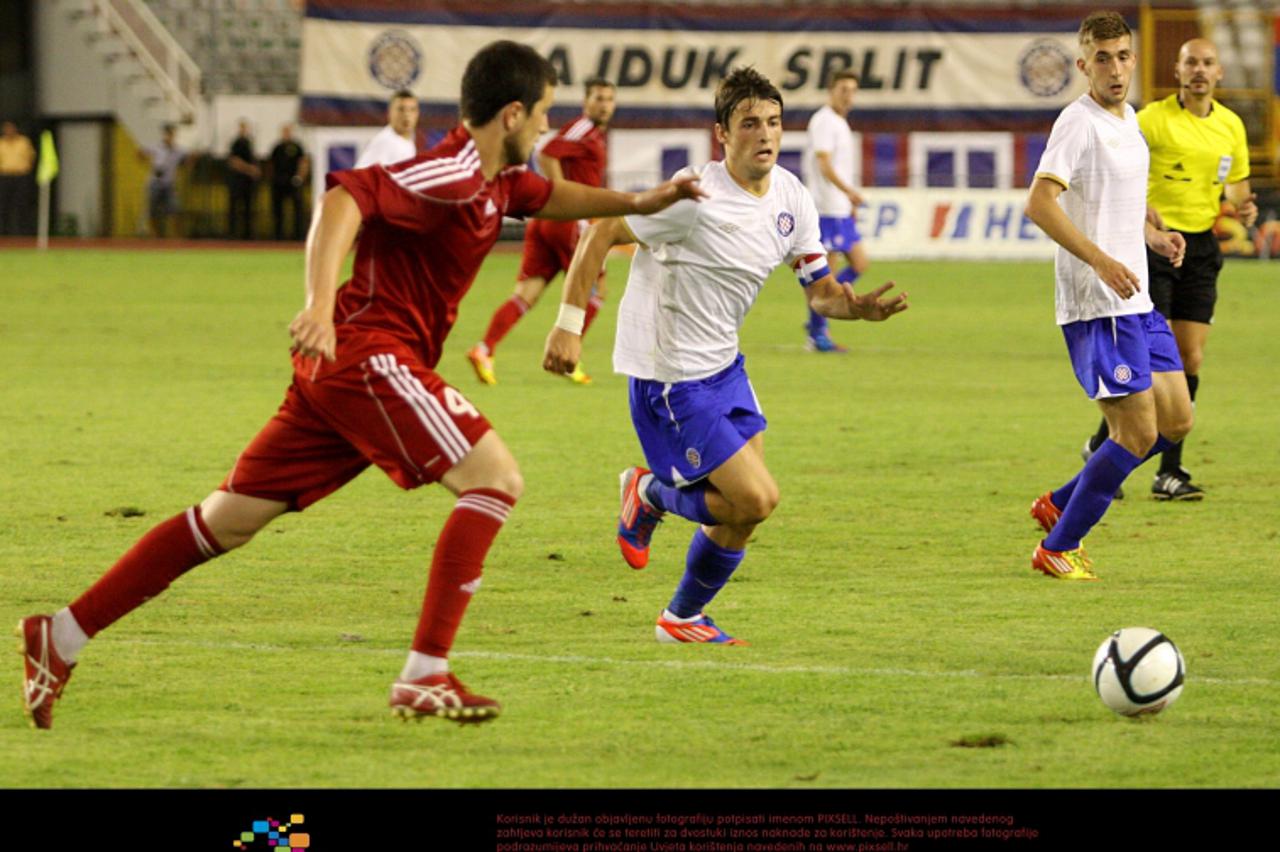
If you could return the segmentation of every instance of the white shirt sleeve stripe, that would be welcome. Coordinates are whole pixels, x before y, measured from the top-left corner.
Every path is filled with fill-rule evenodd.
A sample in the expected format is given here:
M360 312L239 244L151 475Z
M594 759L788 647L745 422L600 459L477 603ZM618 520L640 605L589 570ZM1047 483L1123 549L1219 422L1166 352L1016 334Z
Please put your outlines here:
M473 153L465 158L449 158L430 161L400 172L389 171L393 178L401 182L411 182L432 177L440 173L462 170L473 171L479 164L479 156Z

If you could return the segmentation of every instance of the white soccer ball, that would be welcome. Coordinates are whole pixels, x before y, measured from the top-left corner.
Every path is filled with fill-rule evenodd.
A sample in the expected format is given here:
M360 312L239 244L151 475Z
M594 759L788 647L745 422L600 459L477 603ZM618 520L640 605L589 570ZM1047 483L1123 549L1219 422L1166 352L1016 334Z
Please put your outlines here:
M1102 702L1116 713L1127 716L1158 713L1175 701L1182 691L1185 672L1185 661L1174 643L1158 631L1143 627L1131 627L1116 631L1101 644L1093 659L1092 673L1094 686Z

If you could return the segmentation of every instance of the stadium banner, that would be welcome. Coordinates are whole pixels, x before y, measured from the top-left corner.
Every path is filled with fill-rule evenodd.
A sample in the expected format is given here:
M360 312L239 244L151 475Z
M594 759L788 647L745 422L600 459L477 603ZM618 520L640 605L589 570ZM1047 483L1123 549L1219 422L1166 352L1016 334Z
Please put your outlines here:
M1053 241L1025 216L1027 190L1009 190L869 188L863 191L868 203L857 210L858 229L871 257L887 259L975 259L1052 260L1055 248Z
M642 3L612 5L529 3L492 8L450 0L410 3L399 0L309 0L303 25L301 78L304 122L322 125L381 123L388 93L406 87L421 98L425 123L454 121L462 71L472 54L495 39L507 38L531 44L551 60L562 78L555 100L563 113L579 107L584 80L599 75L618 84L617 126L690 126L712 122L715 84L733 67L752 64L778 84L788 107L788 123L793 127L826 101L825 82L831 73L850 66L861 75L858 122L871 126L887 122L922 129L1012 129L1017 124L1046 127L1061 108L1084 91L1084 78L1075 68L1077 28L1086 11L1078 7L877 9L827 6L812 8L753 6L683 8Z

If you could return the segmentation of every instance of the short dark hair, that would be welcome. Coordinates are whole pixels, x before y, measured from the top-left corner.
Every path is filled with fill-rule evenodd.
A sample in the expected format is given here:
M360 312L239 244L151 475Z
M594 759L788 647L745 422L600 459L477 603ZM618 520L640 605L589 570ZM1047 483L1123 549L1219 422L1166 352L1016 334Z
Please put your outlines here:
M589 77L584 82L584 94L589 95L594 88L607 88L611 89L615 88L615 84L606 78L600 77Z
M774 100L782 109L783 100L779 90L770 81L751 66L736 69L721 81L717 88L715 99L716 122L728 131L730 118L739 103L745 100Z
M402 99L417 99L413 92L405 88L403 88L394 92L389 99L389 103Z
M1119 13L1112 11L1099 11L1091 14L1083 20L1079 30L1079 43L1082 47L1088 44L1115 39L1126 35L1131 36L1132 32L1126 21Z
M468 63L463 76L460 107L461 117L475 126L486 125L505 105L518 101L529 111L542 98L548 85L555 86L558 76L553 65L529 46L506 40L491 43L476 53Z
M828 89L834 88L836 84L844 80L852 80L856 83L861 82L858 73L849 68L834 72L830 76L827 85Z

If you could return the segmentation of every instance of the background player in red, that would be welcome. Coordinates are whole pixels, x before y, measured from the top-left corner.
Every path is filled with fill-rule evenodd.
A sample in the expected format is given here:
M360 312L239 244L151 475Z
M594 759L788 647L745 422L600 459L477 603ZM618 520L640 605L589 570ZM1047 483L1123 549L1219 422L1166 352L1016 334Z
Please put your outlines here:
M497 345L536 302L556 275L568 269L581 234L589 223L585 221L566 222L534 221L526 226L522 259L514 294L495 311L483 340L471 349L467 354L481 383L496 384L493 358ZM607 162L607 126L615 111L615 86L604 78L592 78L586 81L583 114L569 122L538 152L538 166L542 174L554 181L564 178L592 186L603 187ZM589 328L604 299L604 278L601 274L588 304L583 333ZM591 383L580 362L568 377L580 384Z
M472 57L463 75L460 124L432 151L392 166L333 173L306 243L306 304L291 324L294 376L281 408L241 454L221 486L201 502L152 529L88 590L55 615L28 616L17 625L25 656L24 707L36 727L51 727L52 709L88 639L162 591L183 573L246 542L282 512L303 510L375 463L404 489L439 481L459 498L435 545L425 601L407 662L391 689L390 706L404 718L433 714L462 722L490 720L500 712L498 702L469 692L449 671L447 656L469 600L479 585L483 559L524 486L514 457L481 414L433 371L461 300L498 237L503 215L568 219L655 211L699 192L693 182L668 183L642 194L618 193L565 181L552 183L523 167L545 125L556 78L553 66L527 46L505 41L491 44ZM353 240L357 247L352 279L338 288L340 269ZM581 309L565 324L581 328Z

